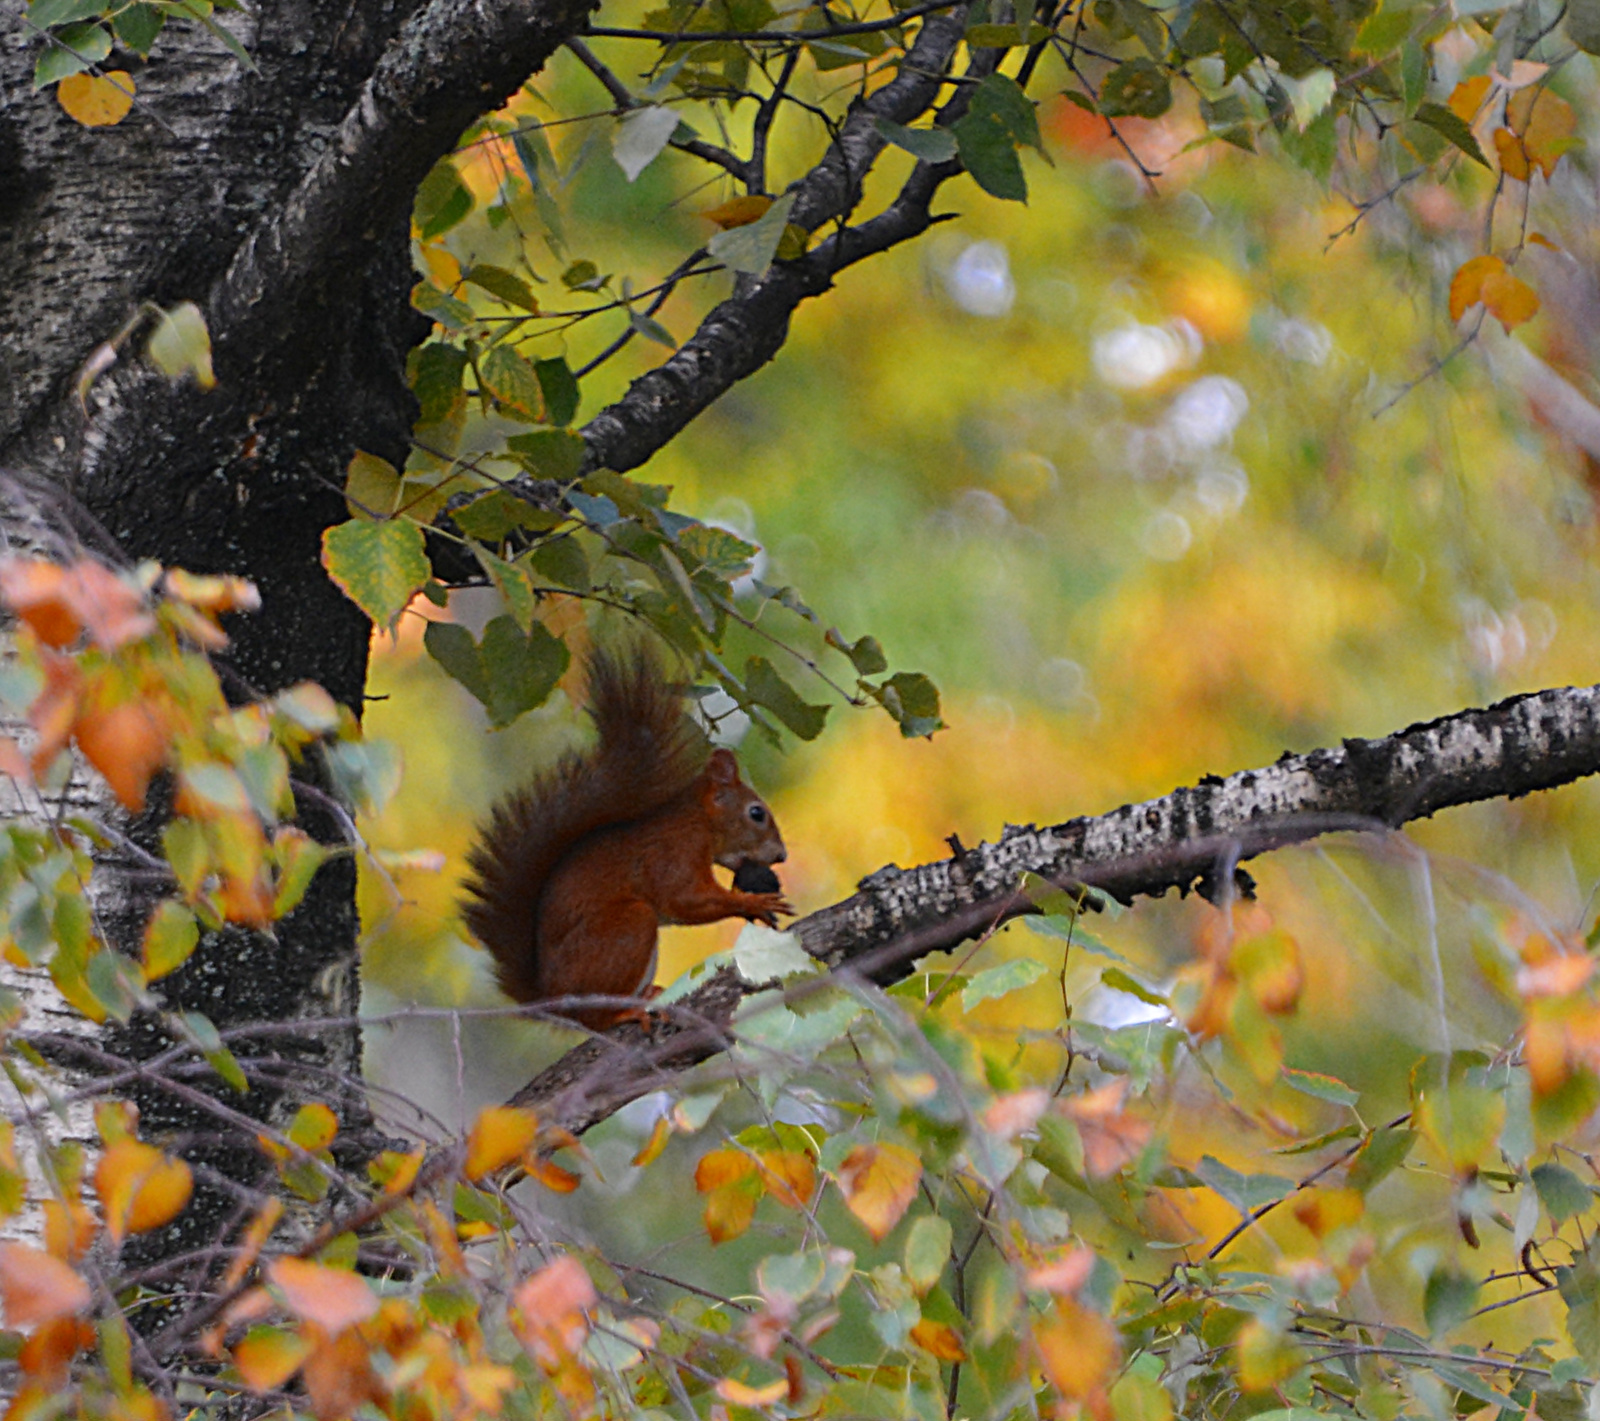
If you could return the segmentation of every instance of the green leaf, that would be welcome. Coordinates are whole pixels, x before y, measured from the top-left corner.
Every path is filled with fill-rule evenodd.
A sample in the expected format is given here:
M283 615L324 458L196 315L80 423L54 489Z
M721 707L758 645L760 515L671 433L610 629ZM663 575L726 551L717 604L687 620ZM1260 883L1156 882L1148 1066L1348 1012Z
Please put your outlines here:
M972 976L962 990L962 1008L968 1012L981 1002L997 998L1031 986L1047 973L1047 968L1034 958L1016 958L979 972Z
M1167 998L1144 985L1121 968L1113 966L1102 970L1101 981L1105 986L1132 996L1146 1004L1163 1007L1168 1005Z
M505 304L515 306L532 313L537 313L538 304L527 282L515 274L500 267L486 264L475 264L466 270L463 279L494 296Z
M863 636L853 643L848 643L835 631L830 631L827 635L828 644L845 653L859 676L877 675L887 669L887 661L880 642L872 636Z
M1171 108L1172 96L1170 80L1166 70L1150 59L1141 57L1126 62L1107 75L1101 86L1099 101L1100 112L1109 117L1130 116L1157 118L1162 116Z
M830 707L806 703L783 679L767 659L760 657L752 657L747 660L743 677L747 694L754 703L770 711L788 728L802 740L811 740L821 733Z
M1353 48L1357 52L1373 56L1385 56L1396 48L1407 38L1420 16L1425 15L1428 11L1394 6L1386 3L1363 23L1356 36Z
M572 263L562 272L561 281L569 290L596 290L607 279L600 276L598 267L592 260L582 259Z
M711 256L733 270L759 277L765 276L772 263L788 222L788 215L795 202L795 193L789 193L776 199L763 215L754 222L717 233L707 242L707 249Z
M36 64L33 80L34 89L41 89L104 60L110 54L112 43L110 34L99 24L72 24L53 32Z
M690 557L697 566L723 578L735 578L748 572L753 558L759 553L760 549L722 528L696 523L681 532L676 541L680 551Z
M43 28L100 16L109 8L105 0L34 0L27 10L27 18L31 25Z
M166 12L148 3L133 3L114 13L112 21L117 41L125 48L147 58L165 22Z
M1560 1227L1565 1221L1586 1211L1594 1204L1595 1192L1572 1172L1557 1163L1546 1163L1534 1167L1530 1172L1533 1184L1553 1226Z
M543 542L530 556L531 565L543 576L556 586L582 592L590 590L592 582L588 559L583 547L575 537L564 536Z
M921 1215L913 1222L907 1234L904 1258L905 1275L920 1296L937 1284L950 1257L953 1233L950 1223L938 1215Z
M457 527L467 536L497 546L514 530L547 531L561 522L559 514L534 506L507 489L495 489L476 499L471 503L452 512L451 516Z
M215 1025L208 1017L198 1012L187 1011L178 1016L177 1023L182 1033L187 1035L206 1061L231 1088L241 1094L247 1094L249 1089L248 1081L232 1052L225 1046Z
M1294 1181L1280 1176L1265 1174L1243 1175L1209 1155L1204 1155L1194 1171L1208 1186L1224 1198L1243 1214L1247 1214L1264 1205L1285 1198L1294 1188Z
M1050 38L1052 32L1047 26L1037 23L1031 23L1025 32L1016 24L992 24L982 23L968 26L965 35L968 45L974 48L1010 48L1039 44Z
M363 814L374 815L379 814L400 786L401 763L398 749L388 742L379 740L350 741L345 740L326 747L323 753L336 790L344 802Z
M537 615L537 600L526 570L517 564L509 562L482 548L476 550L478 558L500 594L507 612L525 634L534 625Z
M1568 37L1577 47L1591 54L1600 54L1600 0L1568 0L1565 18L1565 25Z
M413 523L399 519L379 521L360 519L330 527L323 533L321 562L337 585L383 630L392 631L401 612L432 575L422 530Z
M1014 141L998 124L973 117L970 113L953 126L961 159L966 170L984 191L1002 200L1027 201L1027 186Z
M506 447L530 473L536 477L560 481L575 479L582 469L586 448L583 437L572 430L545 430L512 436L506 440Z
M318 870L330 857L331 851L302 832L291 830L282 831L272 847L278 866L278 876L273 908L274 917L280 917L292 911L302 900Z
M566 646L537 623L525 634L510 615L501 615L487 624L481 643L475 643L468 630L453 623L431 622L423 635L426 648L436 661L484 705L492 726L499 729L547 700L571 660Z
M1285 1084L1303 1094L1344 1106L1355 1106L1358 1102L1361 1094L1333 1076L1285 1067L1283 1078Z
M449 159L441 159L418 187L414 208L414 218L422 241L430 241L453 228L472 211L474 198Z
M179 901L168 899L159 904L146 926L143 937L142 961L146 982L155 981L175 970L190 957L199 940L199 928L193 913Z
M1476 1281L1453 1269L1436 1267L1429 1275L1424 1291L1424 1315L1430 1334L1435 1337L1445 1334L1469 1318L1476 1309L1480 1288Z
M580 405L580 387L563 357L538 360L533 368L543 394L547 422L561 426L570 425Z
M479 372L482 383L494 398L501 413L524 422L541 422L544 411L544 396L532 363L510 347L503 345L493 348L479 365Z
M193 302L184 302L164 312L148 342L147 352L154 365L170 378L178 379L191 374L200 388L210 390L216 383L212 367L209 333L203 315Z
M628 311L629 324L634 331L645 338L672 350L677 350L677 342L669 330L657 320L630 307Z
M413 349L408 359L408 379L421 408L418 423L424 425L441 423L465 408L466 397L462 387L463 376L468 364L466 352L454 345L432 342Z
M1420 104L1414 116L1416 120L1439 134L1457 148L1475 161L1486 167L1490 166L1468 124L1447 106L1434 102Z
M879 133L890 143L902 149L922 161L932 163L944 162L956 156L957 142L955 135L948 128L913 128L879 117L874 121Z
M1385 1128L1373 1131L1353 1160L1347 1178L1349 1186L1363 1193L1367 1192L1403 1162L1417 1136L1414 1130Z
M900 726L904 738L928 737L943 727L938 689L929 677L921 673L899 672L881 686L867 688L890 713Z
M454 296L448 294L426 281L416 283L411 294L411 302L414 308L454 331L463 330L474 323L476 316L469 304Z

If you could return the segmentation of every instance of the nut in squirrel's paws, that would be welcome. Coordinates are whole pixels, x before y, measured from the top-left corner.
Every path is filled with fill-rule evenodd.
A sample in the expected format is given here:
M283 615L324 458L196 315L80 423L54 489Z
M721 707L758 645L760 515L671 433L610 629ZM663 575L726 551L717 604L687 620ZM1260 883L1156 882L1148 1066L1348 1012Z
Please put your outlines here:
M733 874L733 887L739 891L756 894L780 894L782 890L780 881L771 866L752 860L744 860Z

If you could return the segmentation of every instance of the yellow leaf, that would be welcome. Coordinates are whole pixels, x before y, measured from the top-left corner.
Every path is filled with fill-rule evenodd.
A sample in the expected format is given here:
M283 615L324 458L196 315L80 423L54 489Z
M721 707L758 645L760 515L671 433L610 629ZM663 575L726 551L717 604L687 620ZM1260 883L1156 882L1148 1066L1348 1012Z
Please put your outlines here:
M735 1149L720 1149L709 1152L698 1163L695 1175L696 1190L707 1196L703 1212L705 1228L713 1243L719 1244L739 1236L749 1227L763 1189L756 1161L743 1151Z
M1487 310L1500 321L1507 332L1531 319L1540 310L1540 299L1530 286L1509 272L1489 275L1483 282L1481 297Z
M1357 1190L1348 1188L1314 1188L1298 1195L1292 1211L1295 1218L1315 1236L1320 1239L1340 1228L1356 1222L1363 1216L1365 1208L1364 1196Z
M43 1203L44 1225L44 1240L47 1250L54 1256L68 1262L75 1262L86 1253L98 1230L98 1222L87 1206L75 1200L69 1203L49 1198Z
M155 1147L130 1138L119 1140L105 1151L96 1165L94 1181L110 1236L119 1244L126 1234L146 1232L170 1221L186 1206L192 1191L192 1174L187 1162L166 1156Z
M286 1306L298 1319L316 1324L331 1337L373 1316L378 1307L378 1300L363 1279L351 1272L292 1257L271 1259L266 1265L267 1278L282 1295Z
M286 1132L289 1139L303 1150L314 1152L325 1149L332 1143L337 1134L338 1122L334 1112L326 1105L319 1102L314 1102L300 1107Z
M1449 310L1452 322L1458 322L1469 308L1481 300L1484 281L1490 275L1506 271L1504 261L1490 254L1470 259L1459 268L1452 279L1449 291Z
M127 72L118 70L99 76L79 73L62 80L57 87L57 97L62 108L83 126L110 126L121 122L131 108L136 87L133 79Z
M312 1349L312 1343L297 1332L276 1328L254 1328L233 1348L233 1360L246 1385L258 1393L273 1390L283 1385L300 1367Z
M1494 130L1493 141L1502 170L1507 176L1520 181L1527 181L1531 170L1528 154L1521 139L1507 127Z
M941 1361L958 1362L966 1360L967 1356L959 1333L948 1324L924 1318L912 1326L910 1333L911 1341Z
M664 1115L658 1118L649 1138L632 1159L632 1165L639 1167L646 1166L659 1158L672 1134L671 1126L667 1117Z
M1477 116L1490 90L1491 81L1488 76L1482 75L1463 80L1456 85L1448 99L1448 106L1464 123L1471 124Z
M159 904L146 925L143 937L142 962L145 982L153 982L175 970L191 955L198 941L198 925L192 912L177 900L168 899Z
M703 211L700 215L726 230L753 223L766 213L773 203L770 197L755 195L740 195L717 206Z
M841 1164L837 1177L848 1207L876 1241L881 1242L895 1226L915 1196L922 1170L920 1159L910 1150L893 1143L856 1146Z
M1241 1330L1236 1340L1237 1374L1239 1385L1246 1391L1265 1391L1275 1386L1291 1374L1300 1362L1299 1354L1281 1331L1270 1327L1259 1319L1251 1319Z
M368 1169L375 1181L379 1183L387 1194L393 1195L406 1193L415 1181L426 1154L425 1148L420 1147L408 1153L384 1151Z
M503 1106L490 1106L480 1112L469 1133L464 1171L469 1180L477 1180L521 1158L531 1147L537 1135L537 1117L529 1111Z
M718 1397L732 1405L752 1408L770 1406L784 1396L789 1389L787 1380L782 1378L761 1387L753 1387L733 1378L725 1378L717 1382L715 1390Z
M1570 103L1546 88L1533 87L1518 91L1508 100L1507 123L1521 137L1523 148L1528 158L1548 179L1560 157L1575 145L1576 117Z
M0 1242L0 1303L7 1328L26 1331L51 1320L80 1312L88 1306L92 1296L89 1285L75 1270L58 1258L21 1243Z

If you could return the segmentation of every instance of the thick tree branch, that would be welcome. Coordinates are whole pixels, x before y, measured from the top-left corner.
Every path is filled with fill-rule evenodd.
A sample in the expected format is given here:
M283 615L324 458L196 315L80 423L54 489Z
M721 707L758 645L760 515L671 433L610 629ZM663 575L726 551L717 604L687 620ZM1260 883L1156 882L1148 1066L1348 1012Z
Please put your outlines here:
M410 18L379 61L331 142L285 201L265 214L242 244L211 300L212 336L220 347L236 343L251 351L271 342L280 325L286 333L302 322L305 294L346 276L351 256L406 217L420 182L472 122L505 102L561 45L581 30L597 0L434 0Z
M798 261L775 264L765 277L744 287L709 312L694 335L664 363L635 381L623 398L598 414L584 429L590 467L626 471L644 463L732 385L757 370L775 355L786 339L790 317L800 302L827 290L841 262L831 238ZM810 232L847 217L860 201L862 180L887 143L876 126L879 117L907 124L934 103L963 36L967 6L927 18L893 81L853 107L821 162L789 189L796 197L790 221Z
M1539 692L1413 726L1377 740L1347 739L1340 747L1284 756L1272 766L1204 780L1159 799L1043 828L1012 825L999 840L908 871L889 866L865 878L853 897L800 920L793 928L806 950L828 966L887 982L907 976L916 958L953 945L1034 907L1025 882L1032 876L1070 890L1087 887L1128 903L1138 896L1230 884L1239 861L1330 832L1392 828L1456 805L1525 795L1600 772L1600 686ZM650 1026L627 1026L577 1047L518 1092L514 1104L536 1106L548 1124L580 1133L639 1096L671 1084L678 1073L730 1046L732 1013L757 988L724 970Z

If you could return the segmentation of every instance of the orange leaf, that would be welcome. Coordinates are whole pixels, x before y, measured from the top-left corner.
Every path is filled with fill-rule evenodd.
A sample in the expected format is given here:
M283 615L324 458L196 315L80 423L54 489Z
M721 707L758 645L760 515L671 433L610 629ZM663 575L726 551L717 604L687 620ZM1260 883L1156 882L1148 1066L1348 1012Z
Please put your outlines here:
M1032 1269L1027 1276L1027 1286L1064 1296L1075 1293L1090 1278L1097 1257L1091 1249L1078 1245L1070 1247L1060 1258Z
M520 1316L516 1332L529 1352L546 1370L553 1370L575 1354L588 1334L587 1311L597 1303L597 1294L585 1269L572 1255L564 1255L526 1279L517 1289L513 1301Z
M650 1137L632 1159L632 1165L642 1167L654 1162L663 1152L672 1132L668 1117L664 1115L657 1119Z
M1493 136L1494 145L1502 170L1507 176L1520 181L1527 181L1531 171L1529 157L1522 140L1508 128L1495 129Z
M405 1154L393 1151L382 1152L371 1168L375 1182L380 1183L386 1194L395 1195L408 1193L415 1181L426 1156L426 1148L420 1147Z
M82 710L73 728L78 745L88 762L104 777L120 804L134 814L143 811L148 783L167 757L169 735L161 717L142 701L133 700L107 706L95 704Z
M959 1333L948 1324L924 1318L913 1325L910 1331L911 1341L941 1361L958 1362L966 1360L967 1356Z
M1067 1299L1059 1302L1053 1314L1033 1322L1033 1339L1043 1370L1064 1400L1093 1399L1113 1380L1120 1356L1120 1343L1117 1331L1103 1316Z
M224 1276L222 1287L224 1291L233 1289L242 1281L284 1213L284 1204L276 1196L268 1196L234 1245L234 1255Z
M525 1161L524 1167L528 1175L556 1193L565 1194L574 1192L581 1184L581 1176L560 1166L541 1156L534 1156Z
M13 1242L0 1242L0 1302L7 1328L26 1331L52 1320L82 1312L91 1302L91 1291L86 1281L65 1262L30 1246Z
M179 569L166 571L162 585L168 596L209 612L220 613L240 611L251 612L259 610L261 603L260 594L254 583L245 578L232 575L198 575Z
M1512 96L1507 105L1507 123L1521 137L1524 151L1548 179L1560 157L1574 145L1577 122L1573 109L1567 101L1547 88L1531 87L1519 91Z
M126 1234L145 1232L167 1223L184 1208L192 1192L192 1172L186 1162L168 1157L152 1146L127 1137L109 1146L96 1165L95 1184L111 1238L119 1243Z
M1117 1079L1065 1102L1061 1108L1076 1123L1084 1151L1086 1170L1093 1179L1108 1177L1136 1159L1149 1139L1151 1130L1148 1124L1126 1114L1121 1108L1126 1086L1125 1079Z
M54 1256L70 1263L78 1260L86 1253L98 1230L98 1221L85 1205L75 1200L69 1203L49 1198L43 1204L44 1224L44 1239L47 1250Z
M1462 265L1453 276L1449 291L1449 310L1452 322L1458 322L1469 308L1480 301L1484 280L1491 274L1503 273L1506 269L1502 259L1491 255L1483 255L1471 259Z
M273 1390L281 1386L298 1370L312 1350L312 1343L297 1332L276 1328L254 1328L233 1349L233 1361L246 1385L258 1393Z
M68 1365L79 1350L93 1345L96 1335L94 1329L76 1317L69 1316L56 1318L40 1326L25 1342L17 1360L22 1371L39 1384L53 1389L63 1386L67 1380Z
M60 648L71 644L83 628L66 588L68 574L64 567L39 558L9 557L0 561L0 597L35 633L47 645Z
M136 86L128 72L118 70L96 77L83 72L63 79L57 87L58 100L62 108L83 126L109 126L120 122L131 109Z
M369 1318L378 1310L378 1300L363 1278L351 1272L292 1257L271 1259L266 1265L266 1276L282 1295L289 1310L301 1320L314 1323L331 1336Z
M765 214L772 204L771 197L756 195L740 195L717 206L703 211L700 215L726 230L753 223Z
M719 1149L707 1153L698 1163L695 1175L696 1190L707 1195L703 1215L706 1230L713 1243L721 1243L738 1237L749 1227L763 1189L763 1182L755 1160L743 1151L735 1149Z
M311 1402L311 1410L319 1421L344 1421L365 1403L382 1403L386 1397L384 1387L372 1368L367 1344L358 1333L349 1330L315 1348L302 1366L302 1380Z
M1540 299L1531 287L1508 271L1487 276L1482 284L1481 298L1487 310L1500 321L1507 332L1531 319L1540 310Z
M1456 85L1448 100L1448 107L1465 123L1471 125L1481 109L1490 89L1491 81L1486 74L1463 80Z
M505 1106L489 1106L480 1112L469 1133L464 1171L469 1180L477 1180L521 1158L533 1144L538 1132L537 1118L532 1112Z
M899 1221L915 1195L922 1171L920 1159L910 1150L893 1143L856 1146L841 1164L837 1177L847 1205L876 1241L881 1242Z
M781 1205L794 1209L803 1209L810 1199L815 1186L815 1163L807 1151L774 1150L759 1154L759 1163L762 1180L768 1193Z

